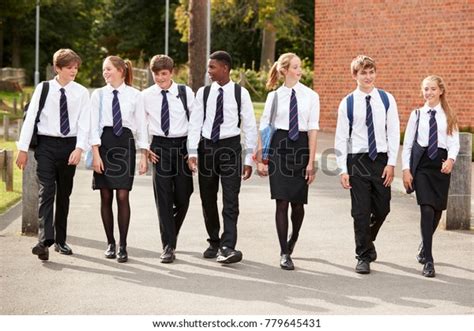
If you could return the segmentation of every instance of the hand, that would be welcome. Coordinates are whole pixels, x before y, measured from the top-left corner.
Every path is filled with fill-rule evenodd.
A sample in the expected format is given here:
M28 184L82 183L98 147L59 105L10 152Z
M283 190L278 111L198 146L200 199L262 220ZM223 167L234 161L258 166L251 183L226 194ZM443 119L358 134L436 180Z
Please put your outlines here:
M413 188L413 177L411 173L410 169L407 169L403 170L403 184L406 190L410 189L411 191Z
M382 174L381 178L385 178L384 179L383 185L386 187L389 187L393 181L394 177L394 166L388 165L384 168L383 174Z
M142 175L146 173L148 169L148 159L147 154L149 153L144 152L141 157L139 165L139 175Z
M257 174L261 177L263 177L268 176L268 165L267 165L262 162L257 162Z
M17 157L16 162L16 166L17 164L18 168L22 170L25 169L26 166L28 161L28 152L23 151L19 151Z
M76 148L70 155L68 161L68 165L72 165L75 166L80 163L82 153L82 149L78 148Z
M252 174L252 166L246 165L244 165L243 173L242 178L244 181L250 178Z
M94 151L93 160L93 170L98 173L101 174L103 173L104 169L104 165L102 160L98 152L97 151L97 155Z
M341 184L344 189L350 189L352 188L350 184L350 176L346 173L344 173L340 175L340 180Z
M188 166L192 173L196 173L197 171L197 157L189 157L187 162L188 164Z
M307 181L307 185L309 185L314 181L315 177L315 171L313 163L315 162L309 162L309 163L306 168L305 175L305 180Z
M159 157L159 156L152 151L150 150L148 150L148 159L151 163L156 164L158 163L160 158Z
M448 160L443 161L441 171L441 173L446 174L450 174L452 171L454 163L454 160L450 159L446 159Z

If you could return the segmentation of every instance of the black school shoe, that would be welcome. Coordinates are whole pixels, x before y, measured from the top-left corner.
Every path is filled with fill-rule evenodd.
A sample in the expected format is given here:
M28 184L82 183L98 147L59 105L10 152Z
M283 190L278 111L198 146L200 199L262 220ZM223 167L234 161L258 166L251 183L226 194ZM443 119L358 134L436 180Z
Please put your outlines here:
M219 254L217 258L217 262L227 264L236 263L241 261L243 256L241 252L224 246L219 250Z
M49 259L49 250L47 246L46 246L42 243L37 243L32 249L32 254L37 255L39 260L45 261Z

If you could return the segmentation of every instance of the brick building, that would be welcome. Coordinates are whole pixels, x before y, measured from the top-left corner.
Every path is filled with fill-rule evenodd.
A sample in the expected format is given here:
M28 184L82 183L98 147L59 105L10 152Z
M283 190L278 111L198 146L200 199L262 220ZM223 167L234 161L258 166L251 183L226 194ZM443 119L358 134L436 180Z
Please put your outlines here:
M314 87L321 97L321 114L320 125L322 130L333 131L336 124L337 108L341 99L356 86L350 72L350 62L357 54L363 54L373 57L377 64L377 86L391 92L397 100L402 130L404 130L410 113L413 109L422 105L423 101L420 95L420 85L423 78L430 74L437 74L445 79L449 103L458 113L461 128L469 127L474 128L474 87L474 37L474 2L469 0L439 1L434 0L406 1L360 0L346 1L316 0L315 5L315 48Z

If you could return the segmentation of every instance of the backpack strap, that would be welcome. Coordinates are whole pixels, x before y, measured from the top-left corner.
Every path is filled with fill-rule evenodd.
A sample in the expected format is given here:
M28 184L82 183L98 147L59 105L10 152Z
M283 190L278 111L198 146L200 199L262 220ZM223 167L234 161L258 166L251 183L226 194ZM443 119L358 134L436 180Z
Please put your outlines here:
M416 124L416 131L415 133L414 142L416 142L418 137L419 120L420 118L420 111L421 110L417 109L416 108L415 113L417 117Z
M40 120L40 116L45 104L46 99L49 91L49 83L50 82L47 81L43 82L41 94L40 98L38 111L36 116L35 125L35 127Z
M203 112L204 110L203 122L203 124L206 118L207 101L209 96L211 86L209 85L208 85L204 87L203 96Z
M189 114L189 110L187 104L186 86L181 84L178 84L178 95L181 100L182 103L185 110L188 121L189 121L190 116Z
M353 94L350 94L346 99L347 115L349 123L349 138L351 138L353 123L353 117L354 99Z
M240 129L241 123L241 94L242 89L240 85L235 83L234 86L234 91L235 99L237 104L238 110L238 126Z
M352 133L353 119L354 103L354 99L353 94L350 94L346 99L347 112L347 116L349 121L349 137L350 139ZM380 89L377 89L385 108L386 113L387 113L390 106L390 102L387 94L384 90ZM386 127L387 129L387 124Z

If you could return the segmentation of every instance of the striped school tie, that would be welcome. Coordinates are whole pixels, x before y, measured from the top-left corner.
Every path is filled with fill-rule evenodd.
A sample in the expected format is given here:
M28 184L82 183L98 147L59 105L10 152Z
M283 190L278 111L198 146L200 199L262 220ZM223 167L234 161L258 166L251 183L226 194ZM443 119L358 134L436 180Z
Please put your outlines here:
M62 135L66 135L70 132L70 128L68 114L67 99L65 94L65 90L64 88L60 88L61 95L60 98L60 131Z
M432 160L436 159L436 158L438 154L438 133L437 124L435 116L436 114L436 110L430 110L428 113L430 114L429 127L430 125L429 134L428 155L428 157Z
M373 121L373 117L372 110L370 102L371 96L367 94L366 99L366 122L368 133L369 158L373 161L377 158L377 150L375 137Z
M121 136L121 135L123 131L122 123L122 119L120 105L117 94L118 94L118 90L114 90L113 93L114 95L112 103L113 126L113 133L117 136Z
M294 88L292 91L290 100L289 121L289 130L288 135L290 140L294 141L298 140L299 136L298 117L298 108L297 101Z
M219 94L217 98L216 107L216 111L213 124L211 135L211 139L214 143L218 141L220 136L220 126L223 122L224 121L223 114L223 89L219 87Z
M161 116L161 128L165 135L168 136L169 132L170 124L169 107L167 97L168 90L163 90L161 91L163 98L162 96Z

